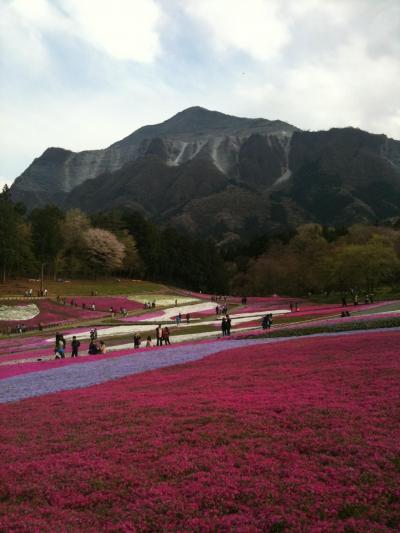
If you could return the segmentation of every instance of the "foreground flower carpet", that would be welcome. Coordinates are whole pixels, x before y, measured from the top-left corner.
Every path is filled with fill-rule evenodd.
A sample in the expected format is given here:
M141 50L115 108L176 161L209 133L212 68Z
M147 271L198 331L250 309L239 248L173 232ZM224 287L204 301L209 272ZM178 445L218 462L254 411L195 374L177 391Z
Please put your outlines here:
M400 530L400 331L394 330L325 335L287 340L260 339L222 340L145 350L119 352L100 358L46 363L26 366L22 372L0 379L0 450L3 464L0 479L0 532L43 532L226 531L383 532Z

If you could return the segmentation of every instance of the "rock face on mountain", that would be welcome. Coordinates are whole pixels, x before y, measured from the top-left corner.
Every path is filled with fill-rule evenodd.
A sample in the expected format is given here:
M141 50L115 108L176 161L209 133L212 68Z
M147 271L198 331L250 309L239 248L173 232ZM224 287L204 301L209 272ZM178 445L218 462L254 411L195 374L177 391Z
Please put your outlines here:
M282 122L263 119L250 119L231 116L197 107L193 107L179 113L170 119L158 125L144 126L127 137L102 150L85 151L76 153L58 148L49 148L29 166L15 182L13 188L15 195L27 192L43 192L47 202L47 194L68 193L75 187L106 172L112 172L119 169L126 163L147 155L156 155L168 165L177 166L190 160L199 159L212 161L219 170L230 175L238 175L238 157L242 144L253 134L263 135L267 143L269 138L274 145L280 144L282 148L280 164L285 168L287 161L285 150L295 128Z
M339 225L363 221L369 222L400 215L400 142L352 128L336 129L319 132L304 132L284 122L242 118L194 107L181 112L161 124L143 127L106 149L76 153L58 148L48 148L12 185L12 196L32 208L52 202L64 208L79 207L89 212L125 207L138 210L156 221L183 227L192 232L225 240L252 233L274 231L308 221Z

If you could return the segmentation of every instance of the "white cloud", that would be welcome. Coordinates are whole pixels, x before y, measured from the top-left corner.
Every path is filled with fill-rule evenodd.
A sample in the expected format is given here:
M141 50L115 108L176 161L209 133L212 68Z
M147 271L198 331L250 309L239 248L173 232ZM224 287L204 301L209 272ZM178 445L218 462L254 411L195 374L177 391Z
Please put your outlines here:
M20 15L23 8L23 2L18 1L16 2L0 4L0 47L1 53L0 58L2 62L7 62L15 67L22 67L26 74L36 74L36 72L45 68L48 64L48 55L39 28L30 23L30 10L26 12L26 15ZM40 4L47 4L44 1Z
M286 70L283 76L274 82L267 81L259 78L255 84L240 80L235 89L238 101L244 102L252 108L252 112L258 114L262 109L264 115L274 118L286 119L305 129L326 129L333 126L342 127L350 125L375 132L388 134L396 138L400 137L400 104L396 95L400 94L400 62L395 58L386 56L372 57L368 54L366 43L356 39L338 47L337 52L321 61L308 64L301 64Z
M146 63L154 61L161 49L158 31L162 16L161 10L154 0L62 0L62 6L71 18L74 32L91 45L118 60L133 60Z
M8 178L15 177L50 145L77 150L105 147L142 125L159 122L190 105L199 105L236 115L283 119L305 129L327 129L333 126L354 126L400 139L400 1L394 0L189 0L0 0L0 64L2 79L0 86L0 112L3 126L0 131L1 157L0 174Z
M50 0L12 0L2 5L2 15L8 18L28 32L28 36L34 35L38 43L42 41L44 33L53 34L57 33L59 38L63 33L65 39L78 39L116 60L131 60L142 63L149 63L154 61L161 51L159 32L163 19L161 8L154 0L79 0L58 0L59 4ZM15 52L22 53L25 46L21 40ZM38 54L38 47L36 43L33 52Z
M206 25L217 49L221 51L238 50L245 52L255 59L264 60L275 56L280 53L289 40L290 36L282 14L279 9L279 2L275 0L249 0L243 1L221 0L183 0L183 7L189 15L196 18L202 23Z

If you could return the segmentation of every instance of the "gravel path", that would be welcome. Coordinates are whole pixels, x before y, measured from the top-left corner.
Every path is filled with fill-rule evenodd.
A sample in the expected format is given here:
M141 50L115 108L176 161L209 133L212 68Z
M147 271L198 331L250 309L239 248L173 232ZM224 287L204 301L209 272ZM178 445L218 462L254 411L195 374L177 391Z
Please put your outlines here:
M49 393L86 387L142 372L197 360L222 351L255 345L294 341L297 337L283 337L281 338L244 339L236 340L230 339L205 343L166 347L156 350L151 350L109 359L88 362L24 374L0 380L0 403L14 402L23 399L44 395ZM307 335L309 336L299 338L306 339L310 338L400 332L400 328L380 328L366 331L362 330L334 333Z

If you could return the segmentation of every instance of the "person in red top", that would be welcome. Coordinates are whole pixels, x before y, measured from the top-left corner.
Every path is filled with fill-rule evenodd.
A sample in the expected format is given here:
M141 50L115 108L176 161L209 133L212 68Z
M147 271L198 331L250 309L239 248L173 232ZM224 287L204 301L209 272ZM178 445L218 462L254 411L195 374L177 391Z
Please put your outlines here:
M170 341L169 336L170 338L170 332L168 326L165 326L162 330L162 338L164 341L165 345L170 345Z

